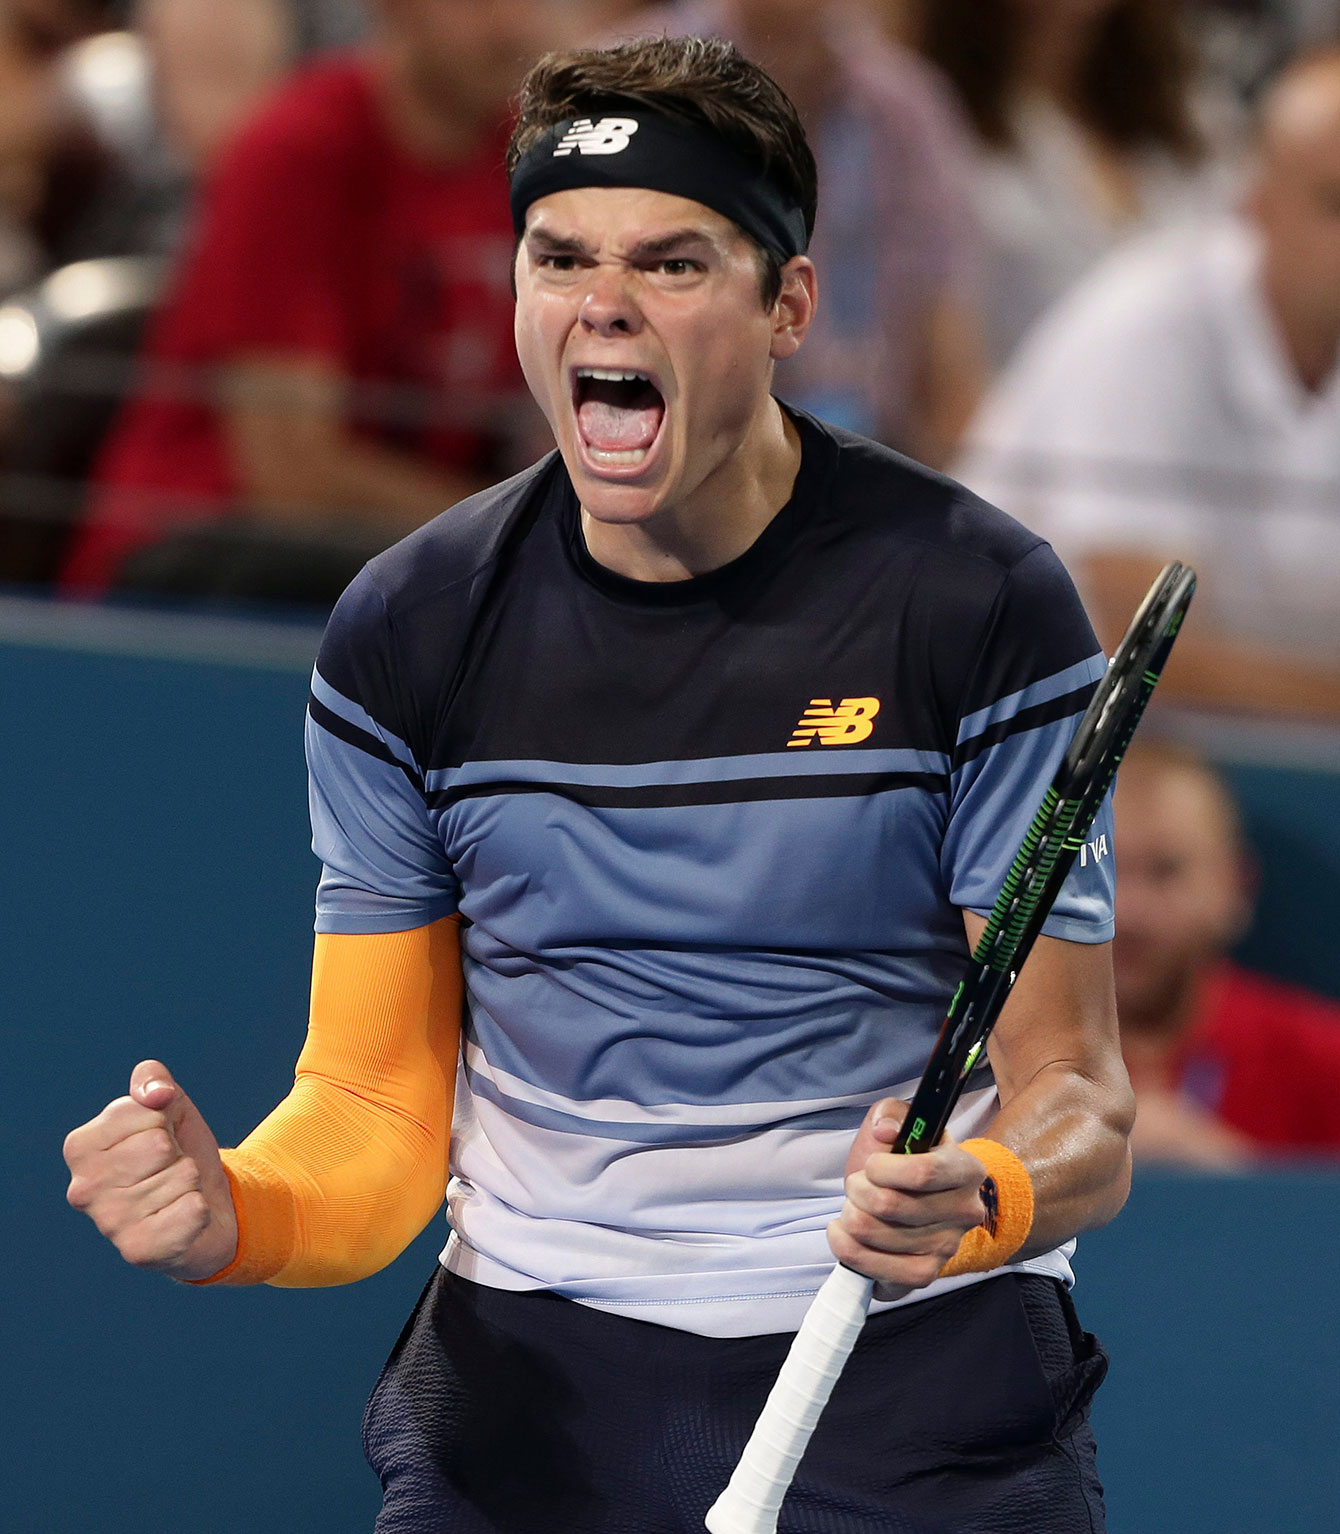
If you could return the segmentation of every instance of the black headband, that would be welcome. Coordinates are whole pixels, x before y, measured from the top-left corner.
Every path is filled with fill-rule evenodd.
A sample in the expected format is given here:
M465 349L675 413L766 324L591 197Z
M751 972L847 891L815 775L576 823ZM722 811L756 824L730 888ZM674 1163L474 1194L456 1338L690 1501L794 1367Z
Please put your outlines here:
M804 215L798 203L771 178L708 128L642 109L614 108L604 116L566 120L549 128L521 157L511 177L510 201L515 232L521 236L528 207L538 199L558 191L591 186L633 187L665 192L694 200L729 218L760 245L784 261L808 248Z

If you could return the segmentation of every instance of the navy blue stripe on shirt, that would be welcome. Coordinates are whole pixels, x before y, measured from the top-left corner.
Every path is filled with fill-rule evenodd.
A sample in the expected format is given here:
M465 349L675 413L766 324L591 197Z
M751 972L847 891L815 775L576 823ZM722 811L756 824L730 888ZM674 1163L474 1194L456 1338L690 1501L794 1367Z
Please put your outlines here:
M612 764L569 760L471 760L456 768L432 768L424 775L429 792L445 791L459 785L500 780L620 787L752 779L782 776L862 771L869 774L894 772L944 774L949 770L949 754L935 750L846 748L808 748L702 758L680 758Z
M1083 684L1097 681L1106 671L1106 659L1100 651L1087 655L1085 659L1046 676L983 707L961 719L956 739L961 743L982 734L987 728L1026 709L1080 689Z
M1082 714L1094 693L1097 683L1089 682L1073 691L1021 711L992 725L981 733L957 744L951 762L956 770L986 751L1012 736Z
M691 783L625 786L506 780L465 784L427 796L430 809L444 808L467 799L529 793L552 794L590 808L651 808L831 797L862 797L904 788L919 788L935 793L945 793L950 782L947 774L889 772L810 775Z
M308 712L313 721L333 736L377 759L400 769L422 793L422 779L414 768L398 758L383 741L333 712L312 693L308 701Z

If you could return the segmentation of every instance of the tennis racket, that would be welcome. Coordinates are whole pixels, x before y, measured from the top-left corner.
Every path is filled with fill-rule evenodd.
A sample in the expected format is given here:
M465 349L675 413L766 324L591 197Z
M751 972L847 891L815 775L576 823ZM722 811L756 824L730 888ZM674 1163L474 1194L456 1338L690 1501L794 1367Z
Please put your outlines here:
M1150 588L1098 686L1021 845L950 1006L892 1152L927 1152L939 1142L957 1101L1111 784L1173 646L1195 589L1195 572L1172 562ZM774 1534L781 1505L817 1421L862 1327L874 1287L873 1281L839 1264L815 1295L732 1478L705 1518L709 1534Z

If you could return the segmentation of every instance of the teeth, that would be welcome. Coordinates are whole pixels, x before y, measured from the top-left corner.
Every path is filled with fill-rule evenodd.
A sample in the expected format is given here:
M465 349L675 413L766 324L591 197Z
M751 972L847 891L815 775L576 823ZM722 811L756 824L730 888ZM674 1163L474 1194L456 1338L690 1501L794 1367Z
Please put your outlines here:
M595 462L608 466L634 464L646 459L648 449L642 448L626 450L603 450L588 446L588 451Z
M638 372L588 367L578 367L577 372L577 377L609 381L636 381L649 382L647 376Z

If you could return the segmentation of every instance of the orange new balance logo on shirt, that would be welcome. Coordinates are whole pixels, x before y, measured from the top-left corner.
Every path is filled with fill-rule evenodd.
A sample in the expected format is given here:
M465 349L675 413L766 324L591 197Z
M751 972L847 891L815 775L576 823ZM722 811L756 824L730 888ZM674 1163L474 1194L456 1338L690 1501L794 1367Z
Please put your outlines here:
M815 742L824 746L852 744L865 740L872 734L874 719L880 708L880 701L874 697L842 698L838 705L834 706L831 699L821 698L812 699L788 743L788 747L807 746Z

